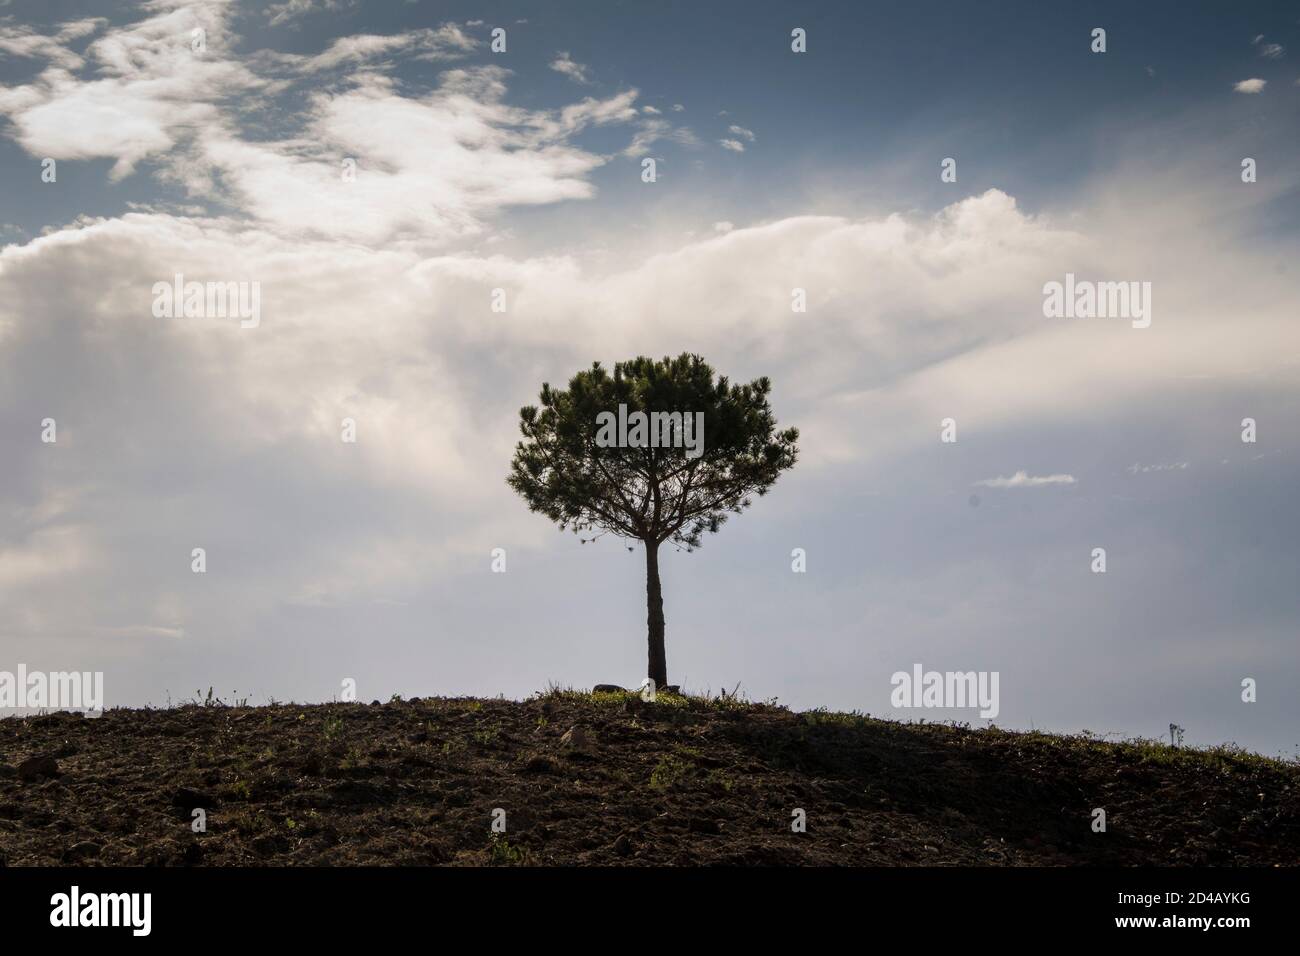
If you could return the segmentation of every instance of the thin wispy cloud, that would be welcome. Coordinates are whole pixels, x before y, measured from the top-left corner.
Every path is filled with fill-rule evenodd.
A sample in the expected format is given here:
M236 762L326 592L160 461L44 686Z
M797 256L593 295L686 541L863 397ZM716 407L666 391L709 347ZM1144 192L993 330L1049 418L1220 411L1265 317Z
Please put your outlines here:
M284 0L284 2L271 3L264 12L270 26L278 26L294 22L303 17L316 12L335 12L353 4L357 0Z
M588 85L592 82L590 69L586 66L574 61L567 51L562 51L550 62L550 69L562 74L580 84Z
M1056 485L1069 485L1077 483L1075 477L1068 474L1055 474L1043 476L1032 476L1023 470L1019 470L1009 477L999 477L980 480L972 483L976 486L1001 489L1028 488Z
M1275 43L1264 43L1264 35L1257 35L1252 43L1257 47L1259 56L1268 59L1278 59L1285 55L1285 49L1281 44Z
M1131 474L1141 474L1155 472L1178 471L1186 470L1189 466L1189 462L1164 463L1144 465L1137 463L1130 465L1127 470Z

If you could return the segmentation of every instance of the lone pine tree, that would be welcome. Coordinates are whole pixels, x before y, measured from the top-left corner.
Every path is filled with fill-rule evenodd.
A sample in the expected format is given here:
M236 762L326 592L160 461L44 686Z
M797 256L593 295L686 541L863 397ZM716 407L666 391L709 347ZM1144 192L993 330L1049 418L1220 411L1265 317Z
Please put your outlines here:
M615 364L612 375L597 362L571 379L566 391L543 384L539 405L520 409L521 440L517 445L507 481L532 510L577 533L593 529L642 542L645 546L648 640L648 675L658 687L667 685L664 613L658 561L659 547L667 541L690 552L700 546L703 531L716 532L729 515L750 506L753 494L764 495L783 471L795 465L798 429L778 430L768 402L771 385L765 376L745 385L733 385L696 354L658 360L641 357Z

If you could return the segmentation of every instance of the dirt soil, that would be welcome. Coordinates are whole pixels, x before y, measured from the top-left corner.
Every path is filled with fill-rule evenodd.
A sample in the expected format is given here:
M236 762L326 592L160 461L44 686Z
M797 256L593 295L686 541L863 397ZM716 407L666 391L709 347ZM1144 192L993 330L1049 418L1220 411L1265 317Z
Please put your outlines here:
M663 865L1192 865L1300 864L1300 766L1227 749L1207 750L894 721L664 695L651 704L631 695L558 692L523 701L430 698L380 703L110 710L96 720L65 713L0 720L0 865ZM1093 832L1093 808L1105 809L1106 832ZM194 832L194 809L205 811L206 832ZM793 832L798 810L803 811L807 832Z

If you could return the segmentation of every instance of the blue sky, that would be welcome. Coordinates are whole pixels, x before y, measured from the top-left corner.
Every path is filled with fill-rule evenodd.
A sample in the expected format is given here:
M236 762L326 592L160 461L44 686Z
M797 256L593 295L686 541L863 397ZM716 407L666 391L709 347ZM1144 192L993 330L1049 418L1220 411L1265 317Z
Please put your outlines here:
M195 3L23 4L0 7L0 378L0 667L103 669L109 704L159 703L209 686L265 699L327 700L352 676L363 696L530 693L547 684L638 683L645 659L643 560L609 537L586 547L532 515L504 484L519 407L593 361L697 350L734 379L771 375L777 419L801 428L801 463L697 553L664 556L669 675L696 690L741 684L753 697L909 718L973 719L972 713L892 711L889 675L912 667L1001 672L1001 725L1156 737L1178 722L1192 741L1296 752L1298 660L1296 243L1300 12L1291 4L948 5L618 4ZM179 272L200 280L261 282L262 324L154 318L150 289ZM1042 285L1066 276L1152 283L1153 321L1044 318ZM338 441L343 416L358 421L356 445ZM1259 680L1259 702L1240 701L1242 678ZM808 53L789 51L794 26L808 30ZM207 549L209 571L191 573L191 548ZM809 312L790 312L792 288L807 289ZM487 308L492 288L509 293L504 316ZM39 441L43 418L58 420L58 443ZM1107 548L1108 572L1091 573L1090 552ZM493 27L507 29L507 53L490 52ZM942 158L957 159L957 182L940 182ZM945 417L957 420L958 442L938 441ZM1244 417L1259 422L1257 443L1240 441ZM490 572L494 547L508 551L507 573ZM794 547L808 552L807 573L790 572ZM1108 31L1104 55L1088 49L1097 26ZM1257 161L1258 181L1241 181L1242 158ZM44 158L57 161L57 181L40 182ZM657 182L641 181L642 160L657 161Z

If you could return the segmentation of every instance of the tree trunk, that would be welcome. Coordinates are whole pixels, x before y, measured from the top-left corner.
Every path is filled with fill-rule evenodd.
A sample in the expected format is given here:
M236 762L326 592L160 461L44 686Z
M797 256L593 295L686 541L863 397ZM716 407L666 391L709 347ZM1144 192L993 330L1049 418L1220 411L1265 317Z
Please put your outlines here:
M648 614L648 677L654 681L658 690L668 685L666 665L665 642L665 625L661 587L658 564L658 542L645 541L647 573L647 583L646 587Z

